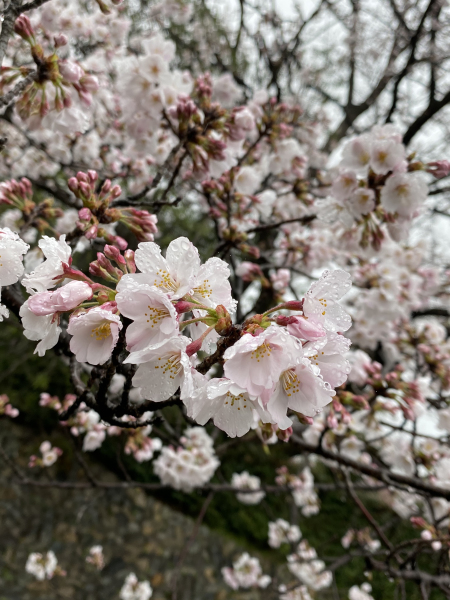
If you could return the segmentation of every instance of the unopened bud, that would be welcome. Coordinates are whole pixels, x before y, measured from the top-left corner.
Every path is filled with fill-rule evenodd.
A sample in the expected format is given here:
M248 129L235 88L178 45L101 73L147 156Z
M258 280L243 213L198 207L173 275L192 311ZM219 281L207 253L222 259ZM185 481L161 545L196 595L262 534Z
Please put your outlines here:
M215 326L215 330L219 335L224 336L228 335L233 325L231 319L230 315L227 310L223 305L218 305L215 310L218 317L217 322Z
M129 273L135 273L136 271L135 258L135 254L133 250L129 249L124 252L124 256L126 263L127 269Z
M176 310L177 314L184 314L184 313L192 311L193 308L196 308L196 306L199 306L194 303L191 303L183 300L179 300L174 306L175 310Z
M285 442L288 442L293 433L293 429L294 428L290 427L284 430L278 429L276 433L278 439Z
M201 337L191 343L187 346L185 351L186 353L189 357L200 351L202 344L203 340Z
M53 37L54 41L55 48L61 47L66 45L68 43L68 39L66 35L62 34L59 34Z
M302 414L303 413L295 412L300 423L307 425L312 425L314 421L313 422L313 418Z

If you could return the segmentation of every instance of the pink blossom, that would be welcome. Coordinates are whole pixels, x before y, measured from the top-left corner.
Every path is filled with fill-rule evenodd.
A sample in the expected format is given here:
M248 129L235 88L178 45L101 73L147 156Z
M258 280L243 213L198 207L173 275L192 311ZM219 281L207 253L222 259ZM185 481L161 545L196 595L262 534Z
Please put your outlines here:
M226 377L254 396L258 396L266 390L271 389L278 379L282 371L290 365L301 361L303 352L300 343L281 328L273 325L256 337L246 333L231 347L224 352L225 363L224 370Z
M96 307L87 312L71 317L67 331L73 336L70 342L70 348L79 362L87 362L93 365L103 364L107 361L118 340L119 333L122 328L122 324L119 316L110 311L100 307Z
M50 315L59 312L69 311L75 308L84 301L93 297L93 291L89 284L81 281L72 281L53 292L46 291L35 294L29 299L28 306L32 313L38 316Z

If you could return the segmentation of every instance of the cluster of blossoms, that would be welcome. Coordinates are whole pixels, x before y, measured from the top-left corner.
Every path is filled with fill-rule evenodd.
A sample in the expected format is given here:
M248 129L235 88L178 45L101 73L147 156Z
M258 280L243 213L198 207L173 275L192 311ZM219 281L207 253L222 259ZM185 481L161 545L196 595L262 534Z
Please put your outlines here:
M268 544L273 548L279 548L282 544L289 543L291 544L299 541L301 537L301 531L297 525L292 525L283 519L278 519L274 522L269 522L269 535Z
M40 444L39 449L41 453L41 457L34 455L30 456L28 467L32 468L36 466L48 467L54 464L62 453L61 449L57 447L53 447L49 441L45 441Z
M326 570L326 565L322 560L318 559L315 549L310 546L304 539L299 544L295 553L288 556L288 567L292 574L300 580L300 582L310 589L316 591L329 587L332 581L332 573Z
M105 565L105 561L103 553L103 547L100 545L90 547L89 554L86 558L86 562L94 565L97 570L101 571Z
M8 396L4 394L0 395L0 415L5 415L10 417L11 418L16 418L19 414L19 410L10 404Z
M235 308L228 279L230 272L227 264L219 258L212 258L202 265L197 250L187 238L179 238L170 243L165 258L155 242L141 242L136 252L124 257L117 248L108 245L91 266L91 272L111 282L116 282L116 290L94 282L71 265L71 249L62 234L58 240L44 236L38 244L46 259L21 280L30 296L20 309L25 337L39 341L36 350L40 355L58 343L62 315L69 317L66 333L71 334L70 349L78 361L100 366L109 359L118 342L123 325L122 316L133 321L126 329L125 340L129 354L124 362L138 366L133 382L139 398L160 402L167 400L180 388L180 397L186 406L188 415L203 425L210 419L231 437L241 436L248 432L256 414L263 423L275 423L281 431L293 425L288 410L312 417L330 402L335 393L334 388L344 383L351 366L344 357L351 342L338 332L350 328L350 318L337 301L350 289L350 278L346 272L339 270L324 273L318 282L313 283L302 302L291 301L249 318L242 327L240 338L224 352L224 378L207 378L195 371L195 358L198 352L229 333L233 327L229 311ZM8 262L18 266L24 247L12 234L8 239ZM271 315L284 309L298 312L298 316ZM183 333L189 325L193 341ZM68 279L72 280L53 291L48 291ZM193 317L186 320L181 317L192 311Z
M250 475L246 470L240 474L236 473L233 474L231 480L231 485L235 488L246 491L246 493L237 493L236 496L239 501L245 504L252 505L258 504L265 496L265 492L261 488L261 483L260 478L254 475Z
M176 489L188 492L197 487L201 487L211 479L220 463L215 454L212 440L203 428L195 427L186 430L180 440L181 446L174 448L170 446L163 447L159 456L153 463L154 471L164 485L168 485Z
M47 579L51 579L55 576L65 576L67 573L58 566L58 561L54 552L50 550L44 555L40 553L31 553L28 557L25 568L26 572L32 575L40 581Z
M246 551L237 560L233 562L233 568L227 567L222 568L222 574L226 583L234 590L241 588L247 589L255 587L264 589L267 588L271 581L270 576L263 574L259 559L250 556Z
M320 509L319 499L314 487L314 477L309 467L305 467L299 474L291 473L286 465L279 468L277 472L276 483L281 486L288 486L292 492L293 499L296 506L301 507L301 511L304 516L309 516L317 514ZM304 434L306 440L308 435L313 428L311 426Z
M148 600L152 597L153 591L148 581L143 581L139 582L135 574L131 572L127 577L123 586L120 591L120 600Z
M39 405L55 410L74 437L83 436L83 452L97 451L109 437L138 462L150 461L162 484L187 493L206 485L217 473L222 455L214 442L227 436L269 445L289 441L318 456L339 480L338 461L357 472L364 487L376 487L377 468L386 484L378 498L421 531L420 543L438 553L450 546L443 532L448 525L449 502L435 491L450 486L448 437L450 430L450 347L442 316L449 315L449 269L432 263L426 243L408 236L415 218L426 211L429 181L450 174L448 161L421 162L403 143L401 132L388 123L344 142L336 169L320 148L327 120L318 114L312 124L296 101L280 102L265 90L242 89L230 73L193 75L172 66L186 63L168 36L170 20L180 28L189 24L193 6L181 0L151 4L152 27L139 32L130 12L115 4L53 0L17 19L0 77L1 93L17 95L14 107L1 119L0 130L8 139L0 159L0 295L0 320L19 314L25 337L37 344L34 352L43 357L51 348L69 362L74 392L63 399L43 393ZM317 514L321 508L313 474L315 459L310 455L307 461L290 453L275 475L276 492L287 492L304 517ZM295 588L279 587L280 600L308 600L332 582L332 574L304 540L288 558L289 571L299 580ZM244 553L223 576L232 588L266 588L270 583L257 560ZM163 253L174 210L181 202L192 220L209 224L200 252L187 237L174 238ZM272 487L241 468L230 480L239 502L252 506L260 503ZM381 547L370 529L350 529L342 538L345 549L356 544L369 562ZM269 524L269 545L273 548L301 541L300 527L280 518ZM122 600L149 600L151 586L130 573L120 593ZM31 556L26 569L42 580L57 572L54 554ZM391 486L388 474L433 487L430 499ZM29 466L50 466L61 452L45 440ZM164 409L176 404L190 428L170 427ZM368 584L351 587L349 600L371 600ZM101 569L104 563L102 548L94 545L86 561ZM17 416L6 396L0 396L0 415ZM214 232L218 245L205 262L200 259ZM160 419L168 426L165 433L157 428ZM328 453L339 461L322 460Z

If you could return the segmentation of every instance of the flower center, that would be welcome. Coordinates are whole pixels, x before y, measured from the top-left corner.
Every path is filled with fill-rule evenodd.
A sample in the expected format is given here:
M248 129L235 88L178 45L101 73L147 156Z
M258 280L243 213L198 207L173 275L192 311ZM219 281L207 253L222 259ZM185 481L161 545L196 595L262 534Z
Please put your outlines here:
M158 269L157 276L160 278L154 280L154 286L159 288L166 292L176 292L180 286L176 282L172 277L168 271L162 269Z
M212 288L209 283L209 279L205 279L200 286L197 287L193 289L194 295L200 296L200 297L205 299L210 297L212 293Z
M147 318L146 322L151 324L151 328L154 328L154 326L159 324L159 322L166 318L170 316L168 310L165 308L158 308L152 307L148 305L149 312L144 314Z
M289 369L282 373L281 377L283 388L287 396L290 397L291 395L299 392L300 382L294 369Z
M92 329L91 337L95 337L96 341L101 341L105 339L111 335L111 330L110 323L108 322L103 322L102 324Z
M179 375L182 370L182 367L180 362L181 354L174 354L164 357L159 357L157 361L165 361L159 364L154 367L156 369L162 369L164 375L168 375L170 379L175 379Z
M247 403L247 398L245 398L243 393L238 394L237 396L228 391L226 395L227 400L226 400L225 404L228 405L231 401L231 406L232 408L235 404L237 405L241 400L244 404L243 409L247 408L246 401ZM241 410L240 406L236 406L237 408L237 410Z
M258 363L259 361L267 356L270 357L272 348L271 347L270 342L269 344L266 340L265 342L256 348L251 354L251 359L256 359Z
M318 300L322 305L324 308L325 309L327 308L327 300L323 298L318 299ZM326 310L324 310L322 313L322 315L324 315L326 314Z

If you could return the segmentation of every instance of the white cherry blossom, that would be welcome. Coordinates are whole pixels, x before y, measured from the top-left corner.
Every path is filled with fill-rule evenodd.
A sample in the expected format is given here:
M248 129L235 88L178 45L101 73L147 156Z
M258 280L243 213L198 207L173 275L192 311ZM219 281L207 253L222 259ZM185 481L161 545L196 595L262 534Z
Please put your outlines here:
M319 367L322 378L326 382L333 388L340 386L346 381L351 368L349 361L343 356L348 352L351 341L340 334L333 333L329 333L327 338L323 338L316 342L309 342L303 347L305 356L309 358L312 364Z
M27 253L29 246L20 238L18 234L13 232L8 227L0 228L0 286L7 286L17 282L24 272L23 255Z
M141 242L135 254L135 263L141 273L125 275L121 281L130 279L142 284L153 286L165 293L171 299L180 299L189 292L193 286L200 267L200 258L194 245L186 237L180 237L170 243L167 249L166 258L162 257L160 248L155 242Z
M140 389L141 397L159 402L169 399L180 386L183 396L191 397L193 389L193 384L191 372L191 362L185 350L190 340L183 336L177 336L143 350L131 353L125 362L140 365L133 379L133 385Z
M292 421L287 415L287 408L311 417L315 416L323 407L330 403L335 392L328 383L323 380L319 373L319 369L313 366L308 359L304 357L300 364L294 365L283 372L273 390L268 394L269 398L265 408L281 429L286 429L292 425Z
M55 278L64 275L63 264L69 264L71 256L71 248L65 241L65 235L61 235L58 240L44 235L38 244L44 255L46 260L40 264L30 273L23 278L22 283L25 287L28 293L39 292L45 291L55 286L56 284Z
M131 573L126 577L125 582L120 591L120 600L148 600L152 597L153 591L148 581L143 581L139 582L135 574Z
M259 396L266 390L271 389L278 379L282 371L288 366L301 360L303 354L301 346L297 339L290 335L284 330L272 325L257 336L247 334L243 335L232 347L228 348L224 354L225 362L224 371L227 378L231 380L254 396Z
M384 209L391 213L398 213L401 217L410 218L417 209L424 203L427 196L428 190L427 186L420 174L414 173L396 173L388 178L381 192L381 203Z
M351 325L351 318L337 302L351 289L351 277L346 271L340 270L326 271L322 274L320 279L312 284L305 297L303 307L304 316L312 319L322 325L327 330L332 332L345 331L349 329Z
M271 422L271 417L263 408L260 399L250 396L247 391L228 379L211 379L202 390L202 394L194 401L193 418L200 424L204 426L211 417L215 425L220 429L224 431L231 437L241 437L250 430L254 420L254 410L263 423Z
M172 303L160 289L144 284L140 284L133 280L123 277L117 287L118 293L115 299L120 312L126 317L134 321L128 327L126 333L127 349L131 352L142 350L152 345L160 344L167 339L178 335L178 324L177 315Z
M45 316L36 316L29 308L29 299L21 307L19 313L22 320L22 325L24 329L23 333L26 338L35 341L39 341L34 352L40 356L44 356L46 351L54 347L58 342L61 331L58 320L54 318L53 314Z
M67 330L73 337L70 341L70 348L79 362L87 362L93 365L97 365L105 363L110 357L119 337L119 333L123 326L119 316L111 311L100 307L96 307L86 312L84 312L71 318Z

